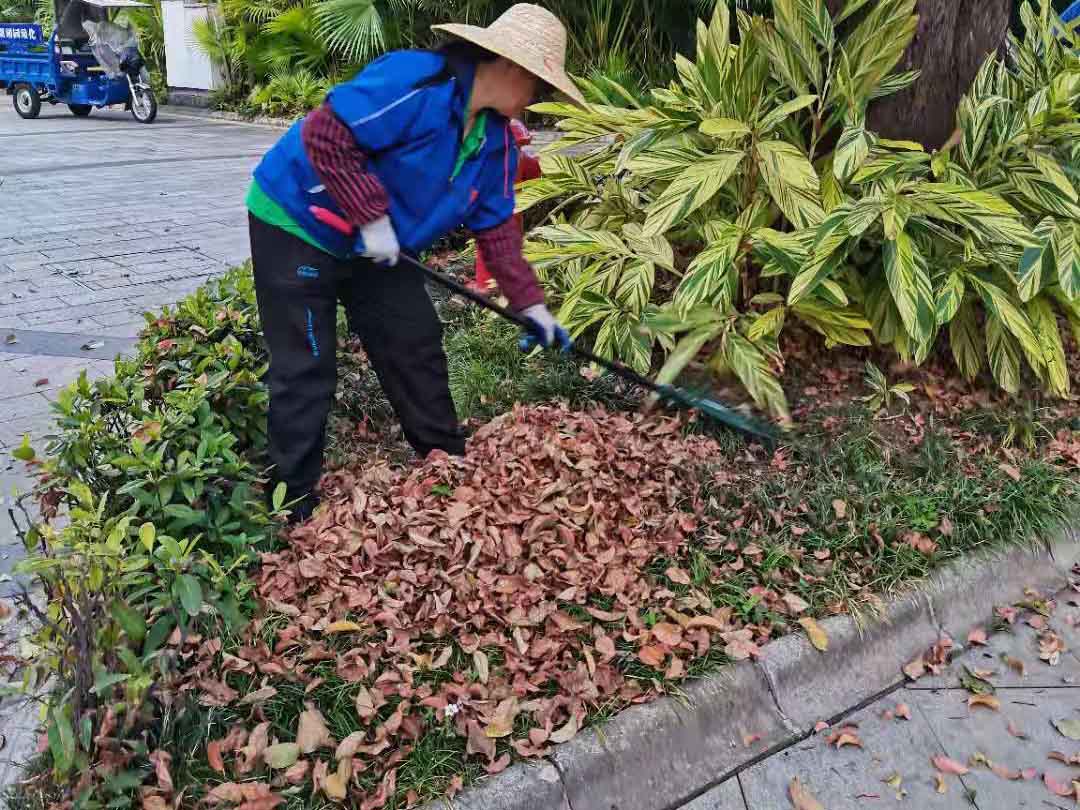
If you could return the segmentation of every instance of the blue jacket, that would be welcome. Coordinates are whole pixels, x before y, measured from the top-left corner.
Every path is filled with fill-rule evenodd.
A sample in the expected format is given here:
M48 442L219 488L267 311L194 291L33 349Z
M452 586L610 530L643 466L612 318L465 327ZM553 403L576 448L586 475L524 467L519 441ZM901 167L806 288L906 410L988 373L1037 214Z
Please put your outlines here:
M385 186L390 202L389 214L403 250L418 254L461 225L477 232L499 226L513 215L518 152L506 118L492 111L488 111L485 141L478 155L467 161L456 178L451 178L461 146L473 75L431 87L415 88L416 82L435 75L443 66L443 57L423 50L388 53L370 64L352 80L334 88L327 99L335 114L349 127L359 146L369 157L369 168ZM254 173L260 188L284 209L310 235L336 255L345 259L357 255L356 239L344 236L316 219L309 210L314 205L344 216L322 184L302 145L302 121L295 124L267 154Z

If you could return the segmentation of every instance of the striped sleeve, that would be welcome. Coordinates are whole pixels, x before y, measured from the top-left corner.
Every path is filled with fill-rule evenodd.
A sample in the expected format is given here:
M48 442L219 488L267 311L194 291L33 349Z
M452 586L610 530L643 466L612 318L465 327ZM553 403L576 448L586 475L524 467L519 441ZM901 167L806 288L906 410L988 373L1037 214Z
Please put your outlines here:
M519 311L544 302L544 294L532 268L523 256L523 238L520 223L513 218L509 218L500 225L475 233L477 246L487 268L514 309Z
M387 193L379 178L366 170L367 157L356 142L349 128L337 118L329 105L324 105L311 113L304 122L302 133L305 150L312 164L327 190L352 224L358 227L369 223L387 214L390 205Z

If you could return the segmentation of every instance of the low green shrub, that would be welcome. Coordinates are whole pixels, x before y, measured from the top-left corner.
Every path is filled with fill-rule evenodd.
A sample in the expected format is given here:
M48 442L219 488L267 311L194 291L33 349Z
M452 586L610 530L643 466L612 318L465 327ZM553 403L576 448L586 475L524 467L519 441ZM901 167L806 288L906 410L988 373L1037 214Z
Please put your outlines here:
M266 366L249 270L241 269L149 319L134 359L117 361L113 377L90 383L85 375L58 395L56 430L39 465L42 519L23 532L29 556L19 567L43 585L48 605L43 611L23 600L39 621L35 656L24 671L27 688L52 680L56 687L47 709L49 750L56 775L62 782L77 774L84 806L123 806L128 789L142 781L142 773L127 766L148 752L140 734L153 726L158 710L154 687L183 664L167 641L174 633L222 634L239 628L251 612L251 588L244 573L273 539L282 492L269 505L264 470L266 391L260 381ZM119 739L108 759L112 767L87 770L99 753L99 736Z

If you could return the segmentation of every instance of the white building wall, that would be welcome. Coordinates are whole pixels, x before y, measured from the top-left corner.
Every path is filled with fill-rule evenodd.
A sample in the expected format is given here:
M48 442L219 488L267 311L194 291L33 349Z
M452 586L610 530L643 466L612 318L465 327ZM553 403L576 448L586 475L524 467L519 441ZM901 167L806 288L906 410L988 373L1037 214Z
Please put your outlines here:
M211 12L211 4L189 0L163 0L162 7L165 41L167 78L170 88L210 91L220 88L222 84L219 72L210 61L195 45L192 29L196 21L206 19Z

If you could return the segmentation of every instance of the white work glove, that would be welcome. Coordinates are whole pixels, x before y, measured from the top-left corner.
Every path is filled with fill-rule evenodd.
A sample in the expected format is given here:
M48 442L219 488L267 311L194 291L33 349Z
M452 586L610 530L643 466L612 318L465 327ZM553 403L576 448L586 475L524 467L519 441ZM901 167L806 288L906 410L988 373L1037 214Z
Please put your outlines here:
M572 341L566 329L557 321L544 304L537 304L522 310L521 315L531 321L535 328L521 342L522 351L531 351L539 344L549 348L556 344L564 352L568 352L572 345Z
M377 263L386 264L392 267L398 263L401 250L395 231L389 217L384 215L360 228L359 242L356 247L357 253Z

